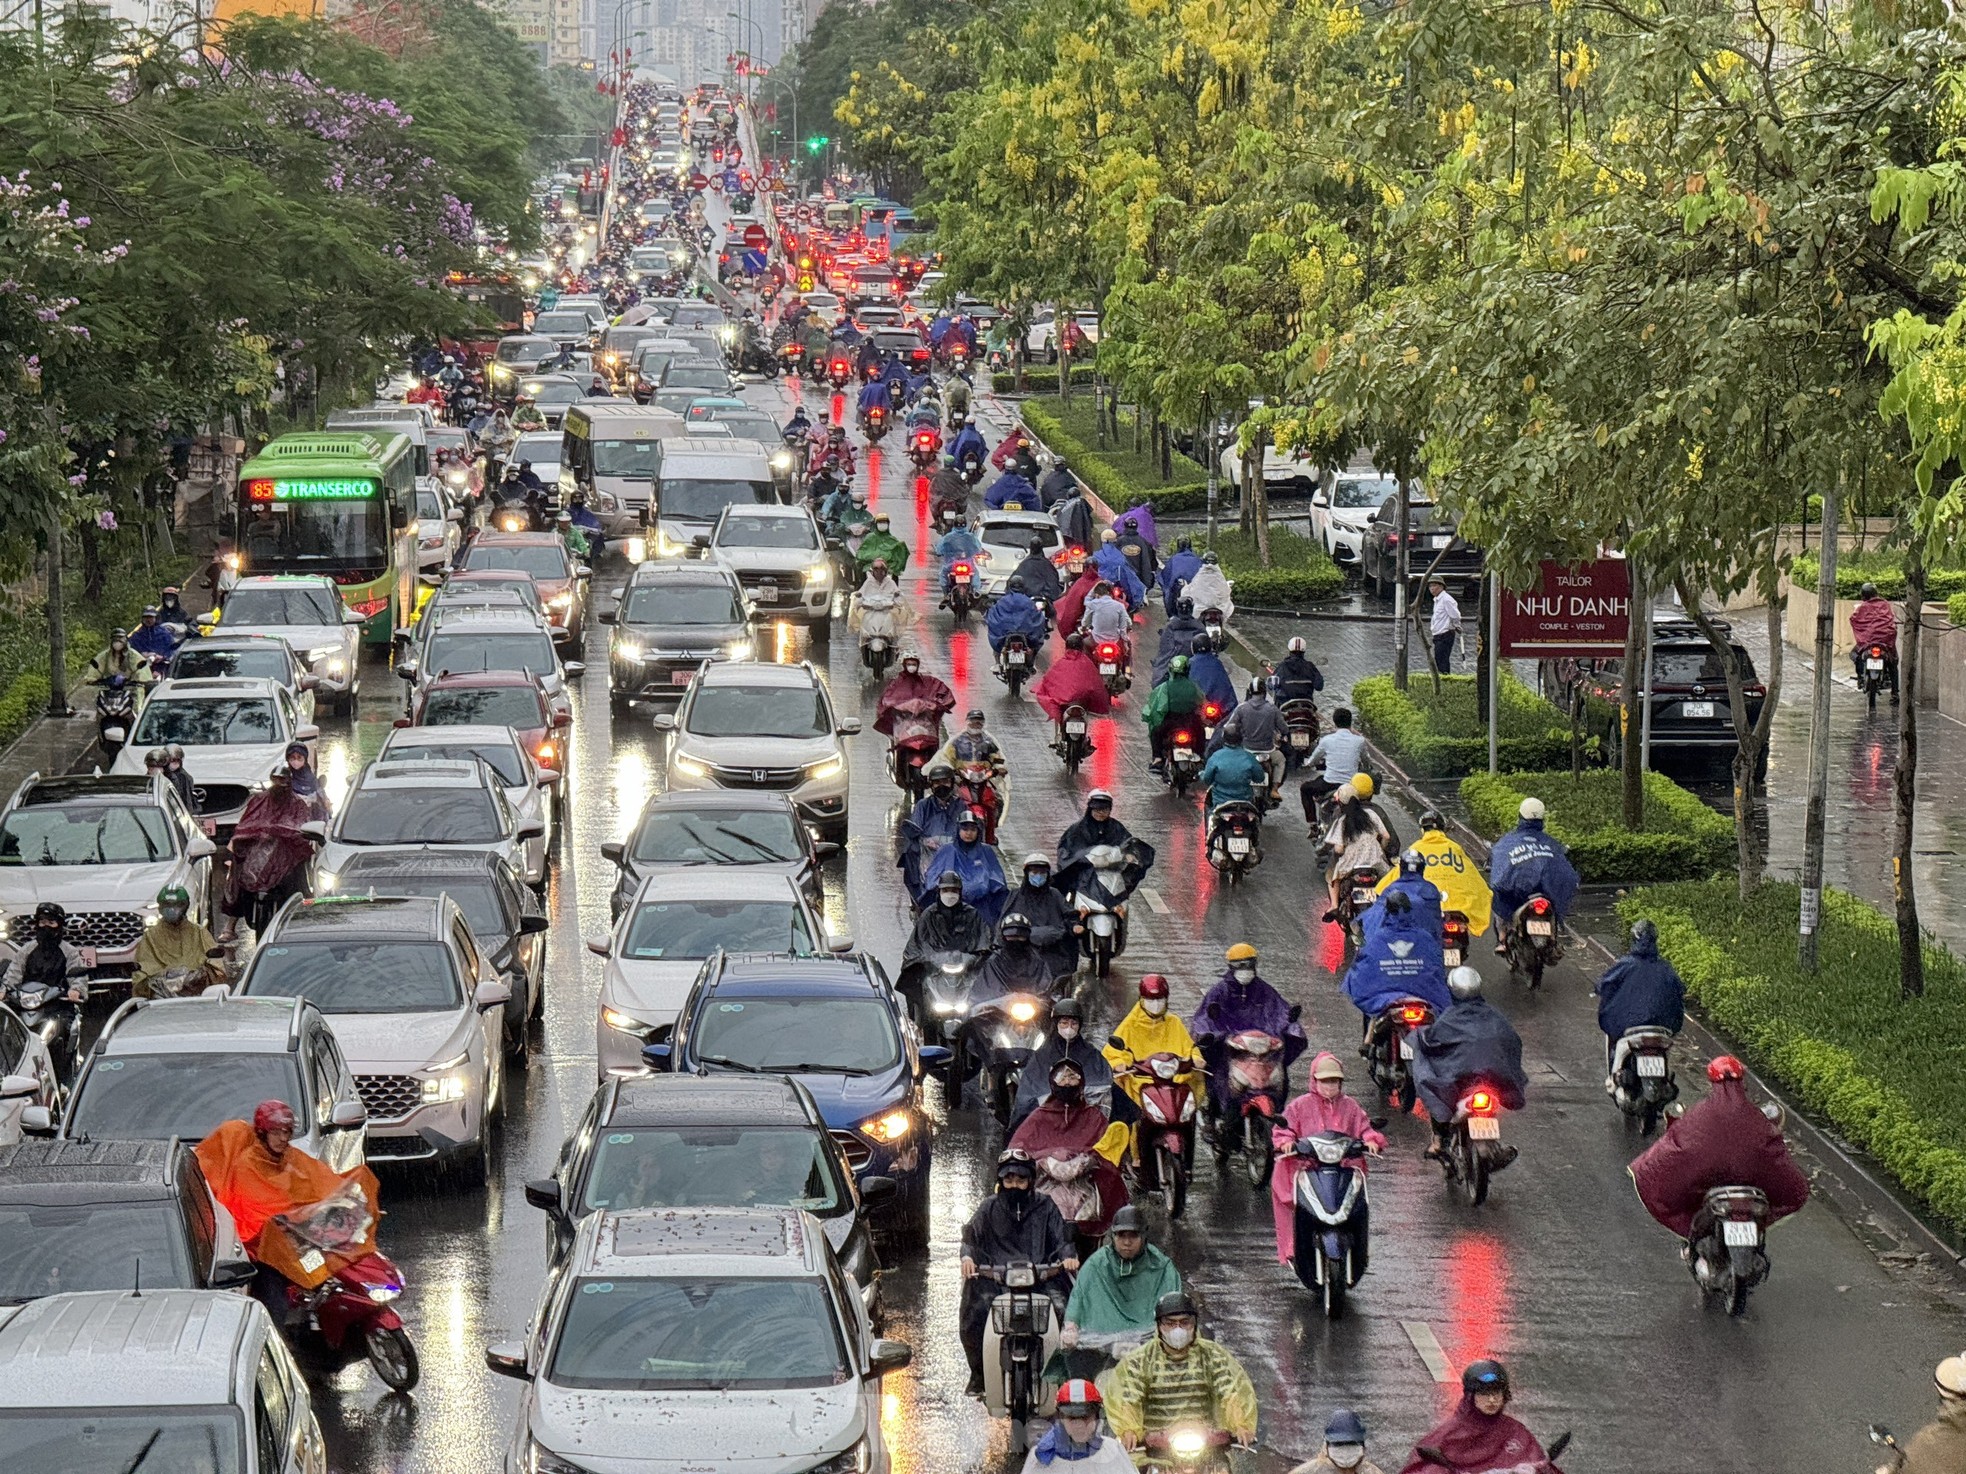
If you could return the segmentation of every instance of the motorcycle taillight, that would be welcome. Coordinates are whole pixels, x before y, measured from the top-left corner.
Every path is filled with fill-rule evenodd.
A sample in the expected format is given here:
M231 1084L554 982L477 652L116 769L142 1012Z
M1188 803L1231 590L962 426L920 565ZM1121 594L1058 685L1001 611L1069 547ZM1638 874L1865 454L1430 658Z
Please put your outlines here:
M1545 897L1535 897L1530 904L1530 908L1533 913L1539 916L1547 914L1551 908L1551 904Z

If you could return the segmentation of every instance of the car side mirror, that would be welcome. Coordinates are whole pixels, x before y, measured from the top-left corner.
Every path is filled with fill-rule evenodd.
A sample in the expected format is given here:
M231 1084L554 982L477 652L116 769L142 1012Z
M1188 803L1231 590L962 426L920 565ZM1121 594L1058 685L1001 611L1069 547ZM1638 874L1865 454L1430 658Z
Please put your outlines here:
M893 1178L874 1174L858 1183L862 1210L867 1210L893 1199L899 1190Z
M541 789L549 789L559 781L560 773L557 768L541 767L536 780L536 786Z
M924 1069L933 1069L945 1066L954 1060L954 1051L946 1046L936 1045L924 1045L919 1048L918 1058Z
M642 1054L645 1062L654 1070L664 1072L671 1068L673 1053L672 1046L667 1043L650 1043L643 1047Z
M867 1377L872 1380L904 1369L912 1362L912 1351L909 1345L902 1342L881 1338L873 1342L869 1359Z
M341 622L345 625L361 625L366 623L367 617L351 609L344 610Z
M546 1178L526 1182L523 1190L526 1201L531 1205L546 1211L558 1211L562 1202L560 1183L556 1179Z
M836 842L828 841L814 841L813 846L813 852L816 858L822 861L842 853L844 847Z
M617 613L611 610L598 613L596 617L599 623L605 626L614 626L617 621Z
M590 565L578 564L574 568L574 578L582 580L590 579L593 571Z
M676 718L674 713L663 712L654 714L652 721L656 729L663 731L673 731L676 727Z
M858 718L849 717L841 721L836 728L837 735L848 736L858 735L862 729L862 721Z
M217 625L219 617L219 611L215 609L204 612L196 617L196 623L209 629Z
M322 821L315 820L303 823L300 827L302 834L317 843L325 843L328 836L327 825Z
M353 1128L365 1125L368 1120L368 1112L359 1100L343 1100L336 1102L331 1113L330 1124L338 1128Z
M583 675L585 668L585 663L578 661L567 661L562 664L562 674L569 677Z
M23 1108L20 1117L20 1126L24 1135L34 1137L52 1137L55 1129L52 1113L48 1107L40 1105L30 1105Z
M485 1350L486 1366L496 1374L527 1381L529 1375L524 1347L522 1343L490 1343Z
M256 1274L256 1267L251 1260L242 1258L227 1258L214 1261L209 1277L209 1288L219 1290L243 1289L252 1283Z
M611 940L609 936L601 936L589 937L585 939L585 947L593 954L604 957L611 955Z
M504 1005L511 999L512 993L510 986L505 982L497 980L487 980L478 984L473 993L474 1004L481 1011Z
M543 838L545 832L543 823L536 820L520 824L516 831L516 838L523 840L530 840Z
M621 866L625 859L625 846L623 842L617 841L606 841L600 847L600 853L603 859L617 866Z
M572 725L572 715L570 711L560 710L554 710L551 721L554 727L566 727Z
M417 665L414 659L407 658L396 665L396 673L399 678L407 682L414 682L417 676Z
M1326 507L1330 505L1329 497L1321 490L1313 494L1310 504L1315 507Z
M0 1100L8 1100L30 1098L37 1094L40 1088L40 1081L31 1074L20 1074L8 1074L0 1078Z
M316 690L320 683L318 677L310 673L305 673L298 676L295 683L296 689L303 692Z
M217 852L217 846L211 838L203 835L197 835L187 842L185 854L187 859L194 861L212 858Z
M309 724L298 727L294 733L292 740L305 743L317 741L321 734L318 725Z
M836 954L847 954L853 952L855 944L854 939L851 933L829 933L827 944L827 951Z
M411 718L407 716L399 716L393 720L392 725L394 728L403 729L411 728L414 724Z

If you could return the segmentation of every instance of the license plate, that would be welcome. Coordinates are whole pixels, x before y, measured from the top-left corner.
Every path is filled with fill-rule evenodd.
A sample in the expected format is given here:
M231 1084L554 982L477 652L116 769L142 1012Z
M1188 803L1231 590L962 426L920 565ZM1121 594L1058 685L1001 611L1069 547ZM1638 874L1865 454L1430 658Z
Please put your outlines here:
M1308 749L1311 745L1309 733L1299 731L1291 734L1291 745L1298 749Z
M1756 1247L1759 1242L1759 1226L1751 1220L1730 1220L1725 1221L1722 1226L1724 1244L1728 1247Z
M954 583L965 586L969 586L972 581L972 575L965 573L958 573L953 575Z
M693 676L691 672L678 670L672 672L670 676L671 684L679 687L688 685Z
M1553 926L1549 921L1529 920L1526 924L1527 934L1533 937L1549 937L1553 935Z
M1099 673L1103 676L1110 676L1116 673L1117 667L1115 663L1111 662L1101 662L1099 665Z
M79 957L85 966L92 968L97 965L97 949L93 946L83 946L78 949Z
M1471 1139L1479 1141L1500 1141L1500 1124L1498 1119L1488 1116L1471 1116L1467 1121L1468 1132Z
M776 583L765 583L758 586L757 597L760 602L768 603L775 602L779 596L779 591Z
M1238 857L1245 857L1250 851L1250 841L1245 837L1233 836L1228 838L1227 843L1228 852L1232 855Z
M1881 672L1884 670L1884 662L1880 659L1868 659L1865 664L1866 671Z
M1451 536L1443 534L1430 535L1426 545L1431 549L1437 550L1447 547Z
M1352 905L1355 911L1364 911L1370 908L1374 901L1374 892L1365 888L1355 888L1352 893Z
M1084 722L1073 721L1066 724L1065 729L1068 736L1083 736L1086 730Z
M1463 959L1463 951L1459 948L1443 948L1443 960L1444 966L1450 969L1462 965Z
M1027 663L1027 655L1022 651L1014 651L1007 652L1005 659L1007 665L1021 666Z
M1715 714L1715 703L1708 701L1702 702L1682 702L1681 707L1681 715L1686 718L1711 719Z
M1402 1038L1399 1042L1399 1057L1404 1060L1411 1060L1415 1058L1415 1047L1413 1041L1409 1038Z
M1667 1072L1667 1059L1661 1055L1639 1055L1636 1059L1636 1074L1642 1078L1664 1078Z

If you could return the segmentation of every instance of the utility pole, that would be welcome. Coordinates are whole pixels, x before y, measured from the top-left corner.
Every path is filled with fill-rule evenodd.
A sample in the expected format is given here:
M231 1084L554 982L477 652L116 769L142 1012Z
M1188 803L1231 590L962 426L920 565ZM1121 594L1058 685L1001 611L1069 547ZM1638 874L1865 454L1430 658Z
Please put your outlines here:
M1396 472L1397 488L1395 531L1395 588L1394 592L1395 648L1394 676L1396 688L1405 692L1409 685L1408 582L1411 571L1408 540L1410 524L1410 483L1404 455Z
M1824 869L1829 768L1831 679L1834 655L1836 573L1841 475L1824 485L1821 527L1818 543L1819 562L1807 795L1798 927L1798 965L1812 973L1817 970L1820 911Z

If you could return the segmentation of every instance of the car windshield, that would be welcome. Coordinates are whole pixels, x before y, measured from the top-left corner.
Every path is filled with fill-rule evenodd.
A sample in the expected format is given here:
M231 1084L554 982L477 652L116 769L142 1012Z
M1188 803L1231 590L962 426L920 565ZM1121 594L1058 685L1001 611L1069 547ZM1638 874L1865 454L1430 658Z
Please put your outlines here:
M499 343L496 353L497 362L509 364L533 359L548 351L551 345L541 340L532 338L518 339L507 338Z
M150 1409L90 1408L80 1409L0 1411L0 1467L58 1474L234 1474L242 1469L244 1424L240 1411L229 1407Z
M739 479L684 477L673 478L665 476L661 482L658 498L660 516L712 521L729 505L771 505L777 501L775 489L769 481L756 482Z
M224 623L233 628L256 626L331 626L341 624L341 607L338 599L327 590L314 587L249 587L234 589L227 597L223 612Z
M801 686L758 686L711 685L700 688L691 704L685 730L694 735L711 738L744 737L812 738L830 732L823 696L815 689Z
M427 446L433 456L440 450L449 450L461 455L469 450L469 437L464 430L438 427L426 429L425 434Z
M979 541L997 546L1026 547L1033 539L1038 540L1046 549L1058 547L1062 541L1059 529L1049 524L986 520L982 524Z
M787 513L783 515L732 517L723 522L717 541L720 546L792 549L817 549L820 545L815 528L810 516Z
M453 630L440 632L433 637L424 667L437 672L502 671L522 670L541 676L555 674L559 665L550 637L543 632L480 632Z
M635 835L631 858L644 864L723 864L790 863L802 859L805 853L795 815L783 810L716 810L700 813L664 810L650 814Z
M1358 509L1370 509L1379 507L1390 492L1396 494L1396 483L1387 478L1340 477L1335 480L1332 496L1332 505L1337 508Z
M61 1292L126 1291L138 1282L145 1288L198 1288L198 1280L177 1217L154 1202L93 1201L56 1203L0 1202L0 1304L15 1304Z
M492 725L528 730L548 725L537 689L529 687L496 686L436 689L428 691L420 718L423 726ZM506 775L495 754L512 754L508 747L487 750L485 755ZM508 783L519 781L516 776L505 778Z
M349 798L338 823L335 838L347 844L366 845L429 843L493 843L504 837L498 809L490 795L477 787L450 786L422 789L392 785L384 788L358 787Z
M0 821L0 866L37 865L151 865L174 856L174 846L167 817L160 808L135 805L72 804L17 808Z
M254 997L305 998L326 1014L418 1013L453 1010L462 1005L462 995L448 948L439 942L351 940L332 942L283 943L276 938L256 951L242 993Z
M486 544L479 540L470 548L464 565L467 570L484 569L499 569L523 572L534 579L563 580L572 577L569 562L564 546L557 544Z
M794 1073L806 1070L860 1074L890 1069L900 1061L900 1041L890 1009L872 998L783 997L779 998L715 998L703 1006L693 1047L698 1059L713 1062L721 1059L757 1071Z
M578 1389L685 1390L777 1389L830 1386L844 1381L850 1373L832 1307L820 1283L798 1279L664 1279L591 1277L580 1280L571 1295L547 1376L555 1386Z
M728 377L723 369L715 365L684 360L671 362L665 370L662 383L662 388L722 388L728 385Z
M562 437L558 433L522 435L515 444L511 458L520 462L531 461L536 471L543 461L557 464L563 445Z
M653 438L640 439L594 440L591 446L594 476L616 479L653 481L659 443Z
M282 736L273 701L262 698L176 698L154 699L144 706L131 740L138 748L171 743L194 747L275 743Z
M457 904L474 935L482 942L495 945L503 941L512 926L495 884L490 880L432 875L374 872L364 870L356 874L343 874L343 884L349 892L373 890L378 894L393 896L428 897L448 896Z
M202 642L189 642L178 650L172 661L169 674L172 679L192 679L242 677L268 679L284 685L292 680L295 673L288 652L280 648L208 647Z
M415 516L421 521L440 523L445 520L445 511L441 498L434 492L427 490L419 490L415 497ZM432 531L438 530L433 526Z
M816 948L800 907L788 901L737 901L701 900L641 904L631 917L619 955L628 960L668 961L703 960L720 948L732 953L755 952L812 955Z
M583 1192L580 1211L735 1206L801 1209L831 1217L852 1207L835 1173L822 1135L812 1129L721 1126L608 1129L597 1133L593 1161Z
M226 1120L249 1119L258 1103L279 1098L305 1115L294 1057L284 1052L243 1054L197 1052L161 1054L120 1054L97 1058L69 1111L65 1129L70 1137L100 1140L201 1140Z
M629 591L619 618L624 623L648 625L735 625L743 622L744 615L735 595L728 587L711 584L671 584L636 587Z
M493 740L462 742L415 740L412 733L404 733L406 740L389 744L382 758L389 761L470 761L475 758L483 761L505 787L517 787L529 781L519 749L514 742Z

